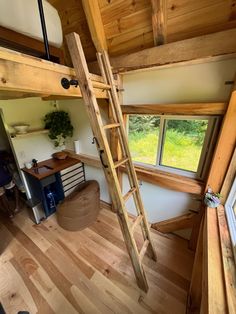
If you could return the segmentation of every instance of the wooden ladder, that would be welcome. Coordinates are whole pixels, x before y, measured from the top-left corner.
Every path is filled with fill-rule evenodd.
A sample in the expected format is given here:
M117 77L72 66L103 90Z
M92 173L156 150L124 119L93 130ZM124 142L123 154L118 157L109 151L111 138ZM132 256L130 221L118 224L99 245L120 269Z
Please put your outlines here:
M107 53L105 51L97 54L98 61L104 82L100 87L107 90L112 117L111 123L104 125L102 119L90 76L82 47L79 35L72 33L67 36L67 41L70 53L75 70L79 85L86 107L94 137L103 167L113 205L116 211L128 252L131 260L136 277L138 285L143 291L148 291L148 285L142 264L142 260L147 250L150 257L156 261L156 256L150 235L149 228L139 189L139 186L135 171L130 154L126 132L123 122L123 118L119 101L117 91ZM107 135L107 131L116 129L121 150L123 156L120 160L114 161L112 155ZM116 169L122 165L126 165L129 182L130 186L130 190L123 197ZM132 195L137 212L137 219L130 225L125 203ZM139 252L134 237L134 229L140 224L144 240L143 246Z

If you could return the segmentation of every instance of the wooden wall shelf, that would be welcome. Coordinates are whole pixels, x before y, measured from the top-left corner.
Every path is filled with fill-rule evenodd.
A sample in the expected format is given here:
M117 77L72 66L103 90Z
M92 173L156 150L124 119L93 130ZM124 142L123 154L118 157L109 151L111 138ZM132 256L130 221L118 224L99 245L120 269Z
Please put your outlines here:
M22 138L26 137L31 136L42 134L48 134L49 132L49 130L43 129L34 129L36 130L31 130L26 133L11 133L11 137L14 138Z

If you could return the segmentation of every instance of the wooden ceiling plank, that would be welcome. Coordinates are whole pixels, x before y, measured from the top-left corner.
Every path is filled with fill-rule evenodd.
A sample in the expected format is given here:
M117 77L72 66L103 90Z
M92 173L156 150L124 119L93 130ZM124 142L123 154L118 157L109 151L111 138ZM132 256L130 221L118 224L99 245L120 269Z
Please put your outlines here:
M99 7L98 0L82 0L82 2L86 17L90 32L93 42L97 51L100 52L104 50L108 50L105 34L104 28Z
M151 0L152 12L152 26L153 30L154 46L158 46L164 44L166 41L166 26L167 22L166 7L167 7L166 0Z
M236 53L236 28L233 29L189 39L163 45L143 50L138 52L111 58L111 63L115 72L123 72L159 66L166 65L171 65L182 62L189 62L200 59L209 59L213 57L230 55Z

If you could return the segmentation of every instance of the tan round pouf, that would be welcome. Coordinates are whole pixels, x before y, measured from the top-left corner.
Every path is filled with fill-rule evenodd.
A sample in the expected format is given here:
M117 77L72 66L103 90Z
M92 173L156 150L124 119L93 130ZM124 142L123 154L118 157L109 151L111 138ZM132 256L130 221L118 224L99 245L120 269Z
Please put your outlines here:
M70 231L78 231L84 229L90 225L96 220L99 213L100 207L100 190L98 182L94 180L90 180L80 185L68 196L64 200L58 207L57 212L57 220L59 225L63 228Z

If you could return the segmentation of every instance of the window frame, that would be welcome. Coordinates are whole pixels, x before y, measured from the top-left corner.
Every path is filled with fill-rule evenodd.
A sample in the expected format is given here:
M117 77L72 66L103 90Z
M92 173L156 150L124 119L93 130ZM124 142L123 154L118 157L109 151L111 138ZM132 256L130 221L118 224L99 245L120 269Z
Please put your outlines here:
M216 141L220 120L219 116L215 116L199 115L195 116L191 115L170 115L148 114L143 113L141 114L128 114L127 125L127 135L129 135L129 115L150 115L158 117L160 119L159 134L156 157L156 161L155 165L150 164L141 162L133 161L135 164L146 167L163 171L196 179L204 179L206 175L211 161L211 157L213 152L214 145ZM206 131L198 165L198 168L196 172L169 166L162 165L161 162L162 157L164 148L164 142L166 133L167 121L170 120L208 120L208 126Z
M232 248L235 262L236 264L236 215L234 212L233 206L236 201L236 177L235 175L234 181L231 188L230 192L225 203L225 209L228 225L230 235L232 243Z

